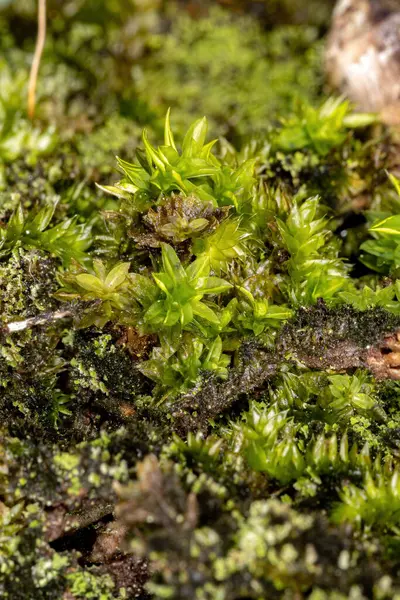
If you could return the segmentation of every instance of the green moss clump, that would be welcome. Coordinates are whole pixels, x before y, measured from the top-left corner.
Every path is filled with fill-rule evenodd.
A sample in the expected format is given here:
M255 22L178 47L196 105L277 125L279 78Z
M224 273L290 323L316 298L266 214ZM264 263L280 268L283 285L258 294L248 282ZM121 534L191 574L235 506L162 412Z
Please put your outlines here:
M214 132L225 135L244 135L262 130L282 111L289 109L294 101L294 89L296 98L312 100L317 97L321 81L320 52L315 43L316 31L310 28L288 26L266 34L254 19L243 17L234 19L225 12L214 8L206 18L194 20L184 15L174 18L170 32L166 35L160 34L152 39L152 44L157 50L133 70L133 79L139 94L158 113L166 106L175 106L175 118L178 130L183 130L198 113L208 115Z
M321 59L331 2L217 2L161 2L157 0L48 0L48 36L39 76L35 122L24 114L28 76L36 32L36 3L0 2L0 407L0 596L10 600L148 600L162 598L197 600L345 600L392 600L400 597L398 538L400 418L400 286L398 276L400 184L392 170L397 164L397 136L372 115L357 114L343 98L325 98Z

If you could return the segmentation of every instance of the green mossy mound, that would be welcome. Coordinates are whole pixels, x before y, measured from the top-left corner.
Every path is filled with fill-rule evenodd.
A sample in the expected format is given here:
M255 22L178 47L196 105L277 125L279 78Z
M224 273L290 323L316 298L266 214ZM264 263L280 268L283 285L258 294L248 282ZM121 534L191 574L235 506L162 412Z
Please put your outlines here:
M285 600L400 599L399 552L400 347L399 220L400 193L397 132L386 130L373 115L358 115L344 99L325 96L321 56L332 2L165 2L154 0L48 1L48 35L40 71L35 122L26 116L27 81L36 32L36 3L0 0L0 411L0 597L11 600L158 599L216 600L279 599Z

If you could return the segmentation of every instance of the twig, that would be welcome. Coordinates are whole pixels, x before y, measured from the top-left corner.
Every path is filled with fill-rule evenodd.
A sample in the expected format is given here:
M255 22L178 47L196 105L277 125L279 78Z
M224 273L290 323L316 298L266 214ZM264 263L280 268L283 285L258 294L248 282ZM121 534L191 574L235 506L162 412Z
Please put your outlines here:
M38 31L35 49L30 74L28 88L28 115L31 120L34 118L36 99L36 90L39 68L44 47L46 35L46 0L38 0Z
M34 327L35 326L51 323L56 321L62 319L73 316L73 313L69 310L64 310L51 313L46 313L20 321L17 321L5 324L2 329L4 333L8 334L13 333Z

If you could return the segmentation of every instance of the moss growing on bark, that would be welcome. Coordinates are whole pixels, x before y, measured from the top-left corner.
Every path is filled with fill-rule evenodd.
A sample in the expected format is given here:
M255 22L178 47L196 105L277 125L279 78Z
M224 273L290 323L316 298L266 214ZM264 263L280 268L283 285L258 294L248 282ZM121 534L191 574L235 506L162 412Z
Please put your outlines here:
M48 2L48 36L40 73L36 122L30 122L25 113L27 77L36 31L35 2L0 2L0 400L2 423L0 442L0 596L12 600L159 599L235 600L267 598L290 600L392 599L400 597L398 534L400 419L400 289L397 279L399 183L395 175L397 138L370 115L355 114L347 101L325 97L320 60L330 3L280 3L270 2L168 3L147 1L57 2Z

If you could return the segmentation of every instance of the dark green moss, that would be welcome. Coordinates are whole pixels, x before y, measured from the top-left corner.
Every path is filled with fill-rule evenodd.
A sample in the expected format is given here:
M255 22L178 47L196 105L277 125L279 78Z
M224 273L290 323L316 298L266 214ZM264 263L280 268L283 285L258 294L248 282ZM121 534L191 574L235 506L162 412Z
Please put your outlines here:
M48 0L47 39L39 76L35 122L26 117L27 80L36 34L36 2L0 2L0 413L0 597L11 600L125 600L159 598L198 600L280 599L285 600L397 600L400 596L398 549L400 414L399 409L400 287L397 278L399 181L384 174L397 166L397 139L369 117L354 115L346 101L325 98L321 56L332 2L276 1L164 2L157 0ZM229 137L211 145L204 112L214 135ZM379 225L382 217L391 219L389 233Z

